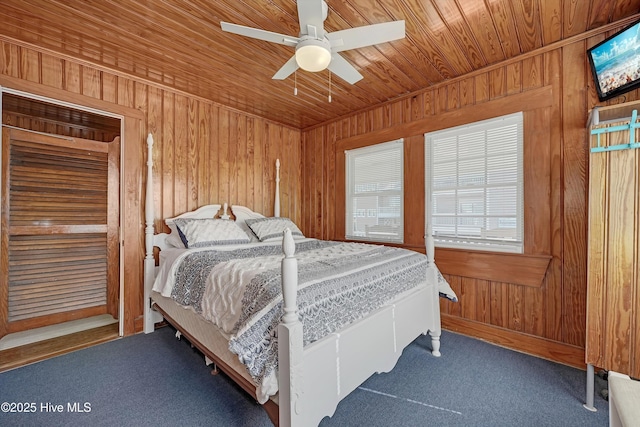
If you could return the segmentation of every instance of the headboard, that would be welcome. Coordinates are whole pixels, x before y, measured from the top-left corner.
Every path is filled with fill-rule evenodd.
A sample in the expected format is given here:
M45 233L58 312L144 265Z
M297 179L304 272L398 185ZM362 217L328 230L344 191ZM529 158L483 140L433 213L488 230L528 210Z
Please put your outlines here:
M155 323L161 320L161 315L150 308L150 294L155 276L156 269L154 253L154 246L164 250L168 247L166 240L169 235L168 233L155 233L154 224L155 217L153 196L154 192L153 173L153 154L152 150L154 141L151 132L147 138L147 176L145 206L145 248L144 271L144 298L145 302L144 313L144 333L152 333ZM213 218L217 216L224 219L229 218L227 202L222 205L216 204L203 206L193 211L184 213L164 221L171 228L174 220L178 218ZM244 223L246 219L263 217L264 216L244 206L234 205L231 209L236 221ZM280 217L279 177L280 162L277 158L276 163L274 216Z

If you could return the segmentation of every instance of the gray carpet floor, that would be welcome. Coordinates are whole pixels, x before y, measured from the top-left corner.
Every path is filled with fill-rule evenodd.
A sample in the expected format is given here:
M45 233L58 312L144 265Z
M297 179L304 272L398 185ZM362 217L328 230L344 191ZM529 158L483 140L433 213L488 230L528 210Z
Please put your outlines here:
M177 341L171 328L167 327L148 335L140 334L71 353L0 374L0 426L271 426L263 409L224 375L212 376L201 355L185 341ZM442 338L442 357L434 358L429 354L430 342L429 337L420 337L407 347L393 371L373 376L341 402L333 416L322 421L323 426L608 426L608 403L598 394L595 398L596 413L584 409L586 375L583 371L515 352L461 335L444 331ZM596 377L596 388L606 388L606 383Z

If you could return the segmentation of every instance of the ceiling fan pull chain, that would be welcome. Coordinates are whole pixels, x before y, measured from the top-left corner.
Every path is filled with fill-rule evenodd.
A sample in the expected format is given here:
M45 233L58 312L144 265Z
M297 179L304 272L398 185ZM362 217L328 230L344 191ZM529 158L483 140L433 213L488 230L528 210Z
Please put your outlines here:
M332 74L330 70L329 71L329 91L328 102L330 103L332 102L331 93L331 74Z
M297 88L297 72L298 71L294 72L294 96L297 96L298 91Z

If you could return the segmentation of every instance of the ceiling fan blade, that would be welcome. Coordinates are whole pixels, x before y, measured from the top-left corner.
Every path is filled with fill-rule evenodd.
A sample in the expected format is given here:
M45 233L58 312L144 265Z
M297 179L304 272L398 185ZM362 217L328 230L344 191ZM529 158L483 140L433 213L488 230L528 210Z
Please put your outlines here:
M221 21L221 26L222 30L228 32L252 38L271 42L289 46L295 47L300 40L296 37L289 36L255 28L238 25Z
M297 70L299 67L296 60L295 55L288 60L272 78L272 79L276 79L281 80L285 79Z
M332 46L332 52L339 52L378 44L404 38L405 36L405 20L375 24L327 33L326 35Z
M357 70L338 53L332 53L332 59L328 67L329 70L336 75L351 84L353 84L362 79L363 77Z
M315 28L318 33L317 37L321 39L324 37L323 23L326 16L326 14L322 12L326 5L323 0L298 0L297 3L298 15L301 35L308 35L308 26L316 27Z

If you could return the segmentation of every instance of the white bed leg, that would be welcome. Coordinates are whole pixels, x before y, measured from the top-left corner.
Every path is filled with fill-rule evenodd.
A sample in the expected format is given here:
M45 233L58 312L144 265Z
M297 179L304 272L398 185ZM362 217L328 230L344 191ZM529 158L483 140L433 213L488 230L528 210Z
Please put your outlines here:
M435 357L439 357L441 356L440 349L440 334L436 334L435 332L428 332L431 337L432 351L432 355Z
M303 326L298 318L296 296L297 298L298 276L297 261L294 256L295 246L290 229L285 229L283 243L283 249L285 256L282 262L282 289L284 314L278 327L279 411L279 426L284 427L303 425L301 399L303 388Z
M439 293L437 283L438 281L435 260L435 250L434 239L430 232L430 227L427 227L427 232L425 236L425 245L428 262L427 273L427 280L430 286L431 285L433 290L431 299L432 305L429 312L433 313L432 326L429 331L432 345L432 355L435 357L441 357L440 348L441 325Z

